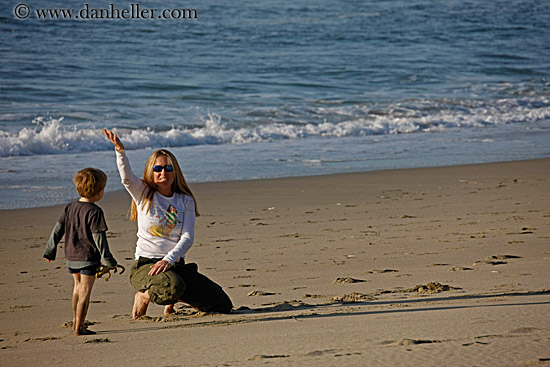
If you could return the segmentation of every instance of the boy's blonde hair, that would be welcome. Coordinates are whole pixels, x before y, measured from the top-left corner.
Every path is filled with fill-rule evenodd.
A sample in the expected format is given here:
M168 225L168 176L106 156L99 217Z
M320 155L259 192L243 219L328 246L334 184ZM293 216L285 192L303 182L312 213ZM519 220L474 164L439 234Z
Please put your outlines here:
M77 191L80 196L84 198L92 198L105 188L107 181L107 176L104 172L99 169L93 168L86 168L81 170L76 173L73 179Z

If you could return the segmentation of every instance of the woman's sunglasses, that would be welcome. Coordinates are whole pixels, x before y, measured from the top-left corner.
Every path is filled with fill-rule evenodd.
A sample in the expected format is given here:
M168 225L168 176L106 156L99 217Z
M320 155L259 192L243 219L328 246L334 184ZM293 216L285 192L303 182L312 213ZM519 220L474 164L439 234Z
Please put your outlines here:
M163 165L154 165L153 167L153 171L156 172L162 172L163 168L166 172L172 172L173 170L173 166L171 165L161 166Z

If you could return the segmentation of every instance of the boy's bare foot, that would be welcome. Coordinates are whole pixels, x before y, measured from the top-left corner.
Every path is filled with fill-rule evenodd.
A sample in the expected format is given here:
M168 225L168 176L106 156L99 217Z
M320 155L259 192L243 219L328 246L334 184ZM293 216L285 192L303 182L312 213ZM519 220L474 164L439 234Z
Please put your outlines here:
M169 305L165 306L164 311L164 315L169 315L175 313L174 304Z
M95 335L96 333L96 332L89 330L85 328L81 329L80 329L76 331L75 330L75 335L79 336L86 335Z
M144 316L146 313L149 301L149 296L147 292L137 292L135 296L135 300L134 302L132 314L132 318L135 320L142 316Z

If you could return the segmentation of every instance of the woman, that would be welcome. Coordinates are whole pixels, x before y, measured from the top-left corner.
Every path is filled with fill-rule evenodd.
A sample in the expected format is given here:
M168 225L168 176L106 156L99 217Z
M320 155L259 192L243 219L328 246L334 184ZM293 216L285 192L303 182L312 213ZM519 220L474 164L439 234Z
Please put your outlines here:
M184 302L201 311L227 313L232 310L232 303L221 287L198 272L196 264L185 264L184 259L186 253L193 244L195 219L198 215L195 198L185 179L175 156L167 150L157 150L148 158L142 180L133 174L122 143L114 132L104 129L105 136L115 145L118 167L122 182L133 199L129 218L138 222L138 237L135 256L136 260L131 270L130 281L137 291L131 316L136 319L146 314L149 302L165 305L165 314L174 313L173 305L177 302Z

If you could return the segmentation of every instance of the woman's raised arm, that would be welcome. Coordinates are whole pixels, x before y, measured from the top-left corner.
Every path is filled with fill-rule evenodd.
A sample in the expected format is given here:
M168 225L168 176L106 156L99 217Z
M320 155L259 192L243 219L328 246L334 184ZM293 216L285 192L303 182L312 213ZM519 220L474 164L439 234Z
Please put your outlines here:
M106 129L102 129L108 139L112 142L115 147L117 159L117 165L121 179L121 181L136 203L140 203L142 198L142 194L146 186L141 179L136 176L132 171L128 158L127 158L124 150L124 146L120 140L114 132Z
M122 151L124 150L124 146L118 137L113 131L105 129L103 129L103 131L108 139L112 142L115 147L115 150L118 151Z

